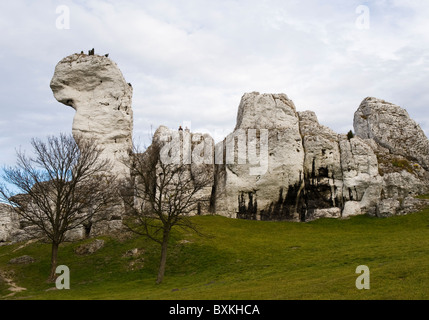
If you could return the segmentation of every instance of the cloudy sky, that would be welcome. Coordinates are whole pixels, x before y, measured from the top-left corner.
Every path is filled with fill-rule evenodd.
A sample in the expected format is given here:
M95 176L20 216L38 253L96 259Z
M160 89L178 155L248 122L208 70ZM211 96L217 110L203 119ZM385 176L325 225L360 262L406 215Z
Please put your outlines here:
M49 87L56 63L67 55L95 48L96 54L109 54L123 72L125 80L133 84L134 138L146 142L149 132L162 124L174 128L183 123L191 123L192 131L211 133L218 141L234 129L238 104L244 92L285 93L294 101L298 111L315 110L321 123L342 134L352 129L353 114L365 97L373 95L404 107L428 134L429 130L428 108L429 104L429 1L381 0L376 1L310 0L256 0L227 0L111 1L91 0L87 1L16 0L0 2L0 108L0 161L2 165L15 163L15 150L20 147L30 151L30 138L71 132L74 110L57 102Z

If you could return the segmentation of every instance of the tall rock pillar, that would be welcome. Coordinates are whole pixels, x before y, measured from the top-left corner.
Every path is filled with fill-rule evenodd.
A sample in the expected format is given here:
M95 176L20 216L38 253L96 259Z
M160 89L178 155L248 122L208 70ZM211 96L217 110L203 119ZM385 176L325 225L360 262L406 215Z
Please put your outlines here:
M132 87L125 80L116 63L104 56L80 54L74 54L62 59L57 65L50 86L56 99L60 102L75 109L76 113L73 122L72 131L75 138L79 136L85 139L94 139L103 150L102 159L111 159L113 166L113 173L122 178L129 176L129 168L123 163L128 159L132 149L133 111L132 113Z

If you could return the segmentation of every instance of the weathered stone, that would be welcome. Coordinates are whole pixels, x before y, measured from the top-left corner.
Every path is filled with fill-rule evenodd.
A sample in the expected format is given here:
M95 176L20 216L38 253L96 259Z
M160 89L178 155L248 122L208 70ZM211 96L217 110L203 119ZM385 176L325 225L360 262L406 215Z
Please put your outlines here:
M133 114L131 105L132 101L132 87L125 80L120 70L114 62L105 56L78 54L74 54L62 59L57 65L50 86L56 99L60 102L77 110L74 117L72 130L74 137L80 137L86 140L94 140L103 150L101 159L110 159L113 164L113 173L117 173L121 177L129 177L129 167L123 163L129 159L132 147Z
M345 135L340 139L341 161L341 165L343 173L343 196L346 201L359 201L363 213L374 209L381 195L383 181L378 171L378 163L377 158L372 149L365 141L358 137L351 138L350 141Z
M308 218L313 219L316 217L328 216L332 217L337 215L338 209L342 207L343 197L342 193L343 189L343 176L341 164L341 152L339 142L339 135L328 128L319 124L316 114L311 111L299 112L300 124L300 132L302 137L305 155L304 165L303 172L304 170L305 187L303 191L305 199L307 214ZM320 209L327 209L328 214L320 213ZM335 211L335 215L330 213Z
M401 214L406 214L414 212L416 212L425 208L429 206L429 200L423 199L418 199L414 197L408 196L403 199L403 200L401 204Z
M195 193L194 198L198 203L196 207L190 214L206 214L210 212L210 207L212 195L212 189L214 182L214 140L209 134L194 133L187 130L181 131L170 129L164 126L160 126L155 132L153 137L152 144L141 156L148 157L156 150L160 150L160 161L165 164L182 165L188 165L188 175L189 181L200 182L198 179L206 179L203 181L208 181L207 185Z
M15 258L14 258L9 261L9 264L29 264L35 262L35 259L33 257L26 255L22 256L19 257Z
M238 217L254 219L280 220L287 219L296 220L300 219L302 204L296 202L304 183L304 175L303 171L304 153L299 127L299 119L292 101L283 94L261 94L254 92L243 95L239 106L236 129L226 139L216 145L217 155L223 154L223 162L218 163L216 178L216 212L231 217Z
M284 95L261 94L254 92L243 96L239 108L235 130L222 142L216 145L217 156L220 149L222 162L216 162L215 182L214 187L216 212L231 217L250 219L284 220L282 219L305 221L322 217L349 216L367 213L373 215L377 214L377 207L385 208L387 204L379 204L380 200L419 194L427 192L428 175L424 168L415 162L408 164L401 162L395 162L400 155L393 155L387 148L368 136L355 136L339 135L319 123L313 111L296 112L293 102ZM255 144L260 157L263 153L262 134L263 130L267 131L267 171L259 175L251 175L252 166L248 153ZM252 129L260 134L257 138L248 138ZM236 153L231 157L228 150L232 150ZM228 157L234 161L228 163Z
M333 208L317 209L313 209L311 212L311 213L306 220L306 221L317 220L315 219L326 218L340 218L341 216L341 209L336 207L331 207Z
M124 226L123 225L122 220L105 220L103 221L99 221L93 225L92 226L90 232L90 236L94 237L104 235L111 235L119 233L123 231L124 230Z
M82 239L86 237L85 228L82 226L79 227L72 230L70 230L65 233L65 240L68 241L74 241Z
M413 174L404 170L400 172L385 173L383 177L383 193L384 197L389 198L403 198L411 195L415 196L415 195L427 193L428 188L427 181L421 180Z
M372 97L367 97L360 105L354 116L354 126L356 134L362 138L371 139L387 149L393 154L401 155L405 157L416 161L422 165L426 170L429 170L429 142L423 131L417 123L410 118L406 110L398 106L386 101Z
M400 207L400 203L401 202L396 199L391 198L387 199L384 199L380 201L377 205L377 214L375 214L379 217L389 217L397 214L398 207L399 209Z
M104 247L105 241L100 239L95 239L95 240L88 243L83 244L79 246L75 249L75 253L79 255L87 255L92 254Z
M342 217L345 218L352 216L361 215L362 213L361 205L359 201L346 201L344 205L344 208L342 213Z
M19 229L20 225L18 216L15 212L10 206L4 204L0 204L0 242L8 242L14 240L12 235Z
M144 249L134 248L127 251L126 252L123 256L124 257L131 257L136 258L140 256L144 253Z
M215 146L210 135L173 130L161 125L154 135L152 144L164 149L163 156L169 159L190 165L189 174L196 179L202 171L213 176L212 183L195 195L201 204L193 214L216 213L230 217L250 219L307 221L325 217L347 217L366 213L371 215L384 216L409 213L425 206L427 202L415 199L415 195L429 193L429 141L417 123L400 107L380 99L370 97L363 100L354 116L354 129L357 135L339 135L318 122L316 114L310 111L297 112L294 103L284 94L263 94L252 92L243 95L238 109L236 126L233 132ZM112 160L115 173L122 177L129 177L129 169L126 163L132 151L132 87L125 80L117 65L105 56L74 54L59 61L50 85L56 99L76 110L72 130L74 136L94 140L104 149L102 157ZM36 227L24 223L0 204L0 241L19 241L31 238ZM118 205L119 212L112 213L107 221L83 227L67 234L68 241L82 237L122 232L122 207ZM155 149L150 146L144 154L148 155Z

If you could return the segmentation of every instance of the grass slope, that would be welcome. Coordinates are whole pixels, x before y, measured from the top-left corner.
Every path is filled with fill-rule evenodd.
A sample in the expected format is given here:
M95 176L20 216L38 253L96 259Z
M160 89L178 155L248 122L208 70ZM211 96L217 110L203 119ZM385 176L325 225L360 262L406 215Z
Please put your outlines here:
M360 216L346 220L322 219L307 223L250 221L230 219L218 216L201 216L192 218L207 236L203 237L175 231L170 243L165 281L160 285L155 284L159 255L159 246L145 239L135 238L121 240L105 237L106 246L90 256L77 256L73 250L83 242L62 244L59 253L59 263L70 267L71 290L48 290L55 285L46 282L49 271L50 244L34 243L17 250L21 244L0 247L0 270L12 276L17 285L28 289L9 297L8 286L0 281L0 297L7 299L213 299L386 299L429 299L429 208L419 213L383 219ZM370 290L358 290L355 286L357 275L355 271L358 265L367 265L370 270ZM144 267L133 269L129 266L136 258L122 256L132 248L143 248ZM29 254L36 259L35 263L27 265L8 265L9 259Z

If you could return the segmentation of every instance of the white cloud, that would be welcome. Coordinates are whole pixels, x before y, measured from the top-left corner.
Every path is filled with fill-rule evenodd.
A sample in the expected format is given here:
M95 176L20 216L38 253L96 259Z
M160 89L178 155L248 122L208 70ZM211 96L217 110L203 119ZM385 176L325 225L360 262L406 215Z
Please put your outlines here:
M427 84L429 80L429 47L428 22L429 4L421 1L286 1L100 1L64 1L60 3L70 7L70 30L58 30L55 26L57 1L29 1L19 0L0 3L0 27L5 31L0 38L1 77L0 104L2 111L0 149L2 162L7 163L13 160L15 147L21 144L28 147L29 139L34 136L43 137L49 133L70 132L74 110L56 102L48 86L56 63L64 56L94 47L97 53L110 53L110 57L119 65L127 81L132 83L134 88L133 106L135 135L147 139L147 133L161 124L176 127L183 121L191 121L194 129L216 132L218 136L233 129L238 105L243 93L253 91L277 93L286 93L295 103L298 110L314 110L321 122L339 132L345 132L352 128L353 114L365 96L376 96L405 107L425 130L429 130L429 119L426 115L426 107L429 103ZM369 30L356 29L356 7L362 4L369 5L371 21Z

